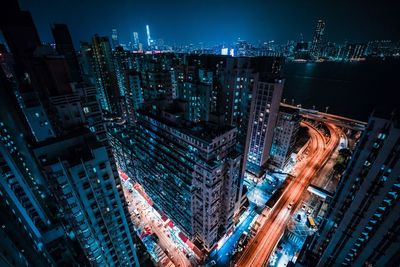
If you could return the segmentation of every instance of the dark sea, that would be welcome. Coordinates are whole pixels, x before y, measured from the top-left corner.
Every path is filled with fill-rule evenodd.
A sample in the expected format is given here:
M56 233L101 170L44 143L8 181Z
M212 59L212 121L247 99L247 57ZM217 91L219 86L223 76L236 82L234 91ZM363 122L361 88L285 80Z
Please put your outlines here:
M301 63L287 62L284 68L284 72L285 84L283 96L289 104L294 100L294 104L300 104L306 108L313 108L314 104L317 110L325 111L326 106L329 106L328 113L335 114L366 121L374 109L382 113L390 114L393 109L400 108L400 60L372 60L374 61L352 62L345 63L341 62Z

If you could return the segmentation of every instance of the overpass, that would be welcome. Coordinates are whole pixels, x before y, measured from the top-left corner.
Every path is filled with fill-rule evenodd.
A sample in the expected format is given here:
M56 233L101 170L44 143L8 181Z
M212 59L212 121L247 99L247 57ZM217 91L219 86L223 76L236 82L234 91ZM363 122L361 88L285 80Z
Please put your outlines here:
M337 115L331 114L326 113L311 109L307 109L296 106L290 105L285 103L281 103L281 106L283 106L299 110L300 115L304 118L311 119L317 121L319 121L331 123L337 126L359 131L364 131L367 124L366 122L361 121L341 116Z

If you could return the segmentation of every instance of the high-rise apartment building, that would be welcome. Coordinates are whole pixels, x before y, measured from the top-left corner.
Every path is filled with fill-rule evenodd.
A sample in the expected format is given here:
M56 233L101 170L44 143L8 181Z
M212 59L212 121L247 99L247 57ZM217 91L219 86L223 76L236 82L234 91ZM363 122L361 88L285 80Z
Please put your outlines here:
M249 125L247 137L248 138L247 157L248 155L246 169L258 176L262 173L267 161L270 157L269 155L273 140L274 130L278 117L280 103L283 91L284 80L280 79L268 82L259 81L257 76L254 89L252 105L249 118Z
M210 114L210 99L212 91L212 84L200 83L194 83L186 82L179 85L178 88L178 98L184 101L185 109L186 109L185 116L187 120L196 122L201 121L208 121Z
M76 237L90 262L97 266L111 265L124 266L139 266L132 235L134 232L120 183L117 183L118 173L114 171L105 147L94 138L86 137L84 133L78 132L77 134L55 139L37 145L33 151L41 166L45 170L45 174L58 203L63 207L63 216L68 222L67 227Z
M400 206L399 202L400 188L400 121L398 115L388 119L372 116L364 133L359 142L343 175L333 198L329 203L329 208L317 234L308 245L308 253L304 255L304 263L313 266L397 266L399 262L400 248Z
M127 131L123 129L113 128L110 133L113 146L119 165L128 175L141 184L154 202L156 207L160 209L193 241L207 250L211 249L216 243L233 225L233 219L240 183L242 154L235 150L237 131L234 127L208 122L193 123L185 120L183 112L175 103L164 107L154 104L150 104L145 108L137 113L137 119L138 123Z
M124 50L122 46L121 48L120 46L116 48L115 48L113 52L113 60L115 73L120 96L122 97L125 96L127 83L126 78L127 80L127 73L128 71L133 69L134 67L133 58L131 55L130 51Z
M71 81L76 82L80 80L80 70L78 61L76 55L71 36L69 31L67 25L63 24L54 24L51 29L56 45L56 50L59 55L63 55L68 64L69 70L71 77Z
M109 113L118 115L121 113L119 88L118 88L114 65L113 60L112 52L108 37L102 37L95 35L92 40L92 46L91 44L92 52L93 60L92 60L95 77L96 85L100 99L102 109Z
M139 51L139 37L138 32L133 32L132 39L132 48L130 48L134 51Z
M125 96L126 114L126 116L128 123L134 123L136 119L136 113L144 102L143 96L143 92L141 82L141 77L139 72L132 70L127 73L127 88Z
M141 247L141 243L135 240L135 234L122 190L121 183L114 160L110 155L110 147L106 138L102 112L95 87L82 82L76 82L71 79L67 57L66 51L72 49L71 42L65 26L55 26L52 30L59 45L61 57L50 46L42 46L37 38L36 29L28 12L20 11L16 1L9 1L5 6L7 15L0 18L0 27L6 31L5 38L13 54L18 75L11 83L0 72L0 117L1 139L0 144L1 206L2 244L6 248L1 250L1 265L10 266L28 265L41 266L66 266L70 265L97 266L139 266L137 252ZM108 40L103 42L100 37L94 37L93 54L98 73L105 75L104 68L109 66L111 57Z
M143 91L143 96L146 101L165 99L171 101L173 97L173 87L170 63L164 61L169 61L165 56L149 55L144 55L146 56L141 56L139 69L141 74L141 80Z
M279 79L283 60L277 57L243 58L208 55L147 55L135 54L140 72L133 71L129 72L129 92L132 96L130 105L135 107L130 120L135 123L110 128L109 134L116 159L120 168L143 187L158 208L163 212L195 242L208 250L231 228L238 218L241 203L243 203L242 188L245 160L242 156L248 147L253 148L254 154L261 153L263 158L255 165L261 170L267 160L272 141L273 129L276 122L283 85L283 80ZM256 138L258 130L262 132L261 136L267 145L261 147L260 137ZM253 130L253 120L260 122L261 128ZM212 163L213 167L207 166ZM197 173L201 176L196 178Z
M290 156L294 149L298 131L300 126L300 120L299 111L295 109L284 106L280 106L276 125L273 136L273 140L270 152L271 160L272 165L279 169L283 169L288 162Z
M53 200L53 193L49 189L48 184L30 150L27 146L27 141L30 137L29 133L30 129L26 127L25 120L21 115L10 84L6 80L4 75L0 72L0 205L0 226L0 266L64 266L68 264L80 264L85 265L89 264L82 254L76 241L69 236L58 217L57 206Z
M112 33L111 37L112 41L112 48L114 49L120 45L119 42L118 38L118 34L117 29L112 29Z
M317 58L320 56L322 43L323 43L323 38L325 30L325 21L321 19L319 20L318 20L314 33L311 45L310 52L311 56L315 58Z
M146 25L147 42L148 49L150 49L152 45L152 40L150 34L150 30L149 25Z

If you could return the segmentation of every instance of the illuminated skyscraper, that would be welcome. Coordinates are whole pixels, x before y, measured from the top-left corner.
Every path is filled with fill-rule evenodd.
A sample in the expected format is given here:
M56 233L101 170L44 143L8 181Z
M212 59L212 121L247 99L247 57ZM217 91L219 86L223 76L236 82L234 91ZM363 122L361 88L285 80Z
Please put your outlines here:
M114 50L117 46L119 46L118 34L117 29L112 29L112 34L111 39L112 37L112 44Z
M254 100L252 103L249 120L248 139L248 156L246 169L256 175L260 175L267 162L272 144L274 131L278 117L279 107L283 90L284 80L280 79L267 81L256 81L253 94Z
M313 38L311 45L310 53L312 57L317 58L320 56L322 41L323 43L323 38L325 30L325 21L321 19L317 21L317 23Z
M133 32L132 46L132 50L137 51L139 50L139 37L138 32Z
M149 25L146 25L147 40L147 44L150 49L152 42L152 40L150 34L150 30Z

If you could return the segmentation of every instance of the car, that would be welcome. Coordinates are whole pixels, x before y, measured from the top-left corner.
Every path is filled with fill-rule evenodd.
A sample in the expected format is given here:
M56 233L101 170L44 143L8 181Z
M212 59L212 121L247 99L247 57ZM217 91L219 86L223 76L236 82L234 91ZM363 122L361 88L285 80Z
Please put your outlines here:
M152 236L155 242L158 243L159 239L158 235L156 233L152 233Z
M294 202L290 202L287 208L290 210L292 209Z
M211 261L209 266L213 266L217 264L216 263L215 260L213 260Z
M296 219L299 223L300 222L302 217L301 216L300 214L297 214Z
M239 239L238 244L240 247L244 245L245 245L246 240L248 236L248 234L245 230L241 235Z

